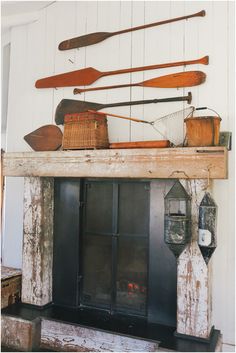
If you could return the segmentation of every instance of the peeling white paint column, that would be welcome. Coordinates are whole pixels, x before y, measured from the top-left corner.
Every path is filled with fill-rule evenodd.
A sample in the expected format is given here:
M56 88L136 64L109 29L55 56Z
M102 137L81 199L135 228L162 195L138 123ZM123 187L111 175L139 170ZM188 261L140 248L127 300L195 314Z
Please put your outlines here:
M210 264L207 266L203 258L197 243L198 235L198 218L199 206L205 192L209 187L207 180L181 180L182 183L186 190L192 198L192 240L191 242L178 258L177 267L177 333L202 338L208 338L212 327L211 316L211 277Z
M35 305L42 306L48 304L52 299L52 271L53 249L53 216L54 178L29 177L25 177L24 182L24 228L22 274L22 302Z

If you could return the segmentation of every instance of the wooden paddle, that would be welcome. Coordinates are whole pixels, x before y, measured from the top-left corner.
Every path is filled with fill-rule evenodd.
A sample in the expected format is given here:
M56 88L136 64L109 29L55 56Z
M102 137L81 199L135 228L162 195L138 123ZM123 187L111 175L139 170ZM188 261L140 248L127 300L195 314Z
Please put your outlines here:
M168 140L156 140L152 141L144 141L126 142L110 143L109 148L112 149L118 149L137 148L163 148L170 147L170 141Z
M34 151L54 151L58 149L61 145L62 143L62 133L60 129L60 128L55 125L45 125L24 136L24 139L30 146Z
M205 16L205 12L204 10L200 11L200 12L185 16L175 18L144 25L139 26L122 30L114 32L97 32L77 37L61 42L58 46L59 50L65 50L82 47L92 45L101 42L110 37L121 34L133 31L144 29L169 23L183 20L195 17L201 17Z
M171 74L147 80L142 82L130 84L126 84L109 86L96 87L85 89L74 88L74 94L78 94L83 92L99 90L119 88L128 87L139 86L143 87L164 88L170 88L189 87L199 85L206 81L206 74L200 71L186 71L188 72L183 72Z
M172 102L181 101L187 101L187 103L191 105L192 95L189 91L187 96L177 97L166 98L147 100L133 101L114 103L104 104L92 102L78 100L64 99L59 103L56 109L55 116L55 121L57 125L64 124L64 118L65 114L69 114L78 113L86 111L90 109L97 111L103 109L112 107L125 106L139 105L143 104L160 103Z
M112 71L102 72L95 69L91 67L78 70L70 72L52 76L37 80L35 84L35 88L45 88L62 87L82 85L89 85L91 84L100 78L105 76L121 74L149 70L158 69L170 67L188 65L197 64L201 64L208 65L210 57L206 56L199 59L193 60L184 61L168 63L133 68L123 69Z

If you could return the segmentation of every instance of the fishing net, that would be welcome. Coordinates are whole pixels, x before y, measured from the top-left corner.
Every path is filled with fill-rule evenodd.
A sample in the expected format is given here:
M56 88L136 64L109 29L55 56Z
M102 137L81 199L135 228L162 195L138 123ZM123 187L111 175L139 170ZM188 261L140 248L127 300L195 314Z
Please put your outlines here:
M188 116L192 114L195 108L191 106L184 109L177 111L174 112L158 118L152 121L147 123L151 125L154 130L160 134L162 138L167 139L170 141L173 146L176 146L183 145L185 132L184 134L184 119Z

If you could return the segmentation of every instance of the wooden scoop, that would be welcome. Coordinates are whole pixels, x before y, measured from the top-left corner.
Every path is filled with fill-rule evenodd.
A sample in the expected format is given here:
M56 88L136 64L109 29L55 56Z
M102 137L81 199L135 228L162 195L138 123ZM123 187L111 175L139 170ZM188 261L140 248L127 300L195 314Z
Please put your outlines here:
M62 143L62 133L59 127L55 125L45 125L24 136L24 139L30 146L34 151L54 151L58 149L61 145Z

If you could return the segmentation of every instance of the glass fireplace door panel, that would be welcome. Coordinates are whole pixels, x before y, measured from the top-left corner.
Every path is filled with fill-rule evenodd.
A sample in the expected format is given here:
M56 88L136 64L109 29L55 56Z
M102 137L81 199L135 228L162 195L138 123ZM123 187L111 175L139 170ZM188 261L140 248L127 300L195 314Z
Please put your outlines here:
M113 187L112 183L98 182L93 181L89 182L89 181L85 183L86 189L86 194L85 228L85 233L108 234L112 235L113 225L113 219L112 214L113 210L113 206L112 202L113 198Z
M82 272L81 301L82 305L108 309L112 312L122 312L146 316L147 285L147 277L149 222L149 183L145 182L105 181L101 181L87 180L85 184L85 198L82 236Z
M93 235L95 236L86 236L84 239L83 274L83 282L82 303L85 305L98 307L103 308L110 308L111 304L111 283L112 275L111 270L112 254L111 237L107 236Z
M146 315L147 284L148 243L149 227L149 197L150 184L147 182L128 182L119 184L118 220L117 253L116 308L118 311L124 311L140 315Z
M140 315L146 315L147 286L147 265L148 243L147 238L133 237L120 237L118 240L117 269L116 296L116 310L121 311L128 312Z
M82 290L81 301L83 305L110 309L111 303L111 299L112 259L112 244L113 222L113 200L113 184L109 182L90 180L86 180L85 185L85 192L84 221L82 243Z
M150 184L146 182L128 182L126 183L121 183L119 186L119 202L118 219L118 231L119 235L130 235L147 236L149 232L149 212Z

